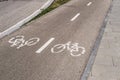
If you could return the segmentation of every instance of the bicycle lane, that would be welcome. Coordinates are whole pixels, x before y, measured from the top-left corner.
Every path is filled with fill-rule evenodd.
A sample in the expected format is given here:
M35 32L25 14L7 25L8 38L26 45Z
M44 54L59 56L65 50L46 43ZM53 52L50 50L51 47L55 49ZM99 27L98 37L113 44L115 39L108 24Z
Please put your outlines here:
M100 5L98 0L93 7L89 8L85 8L81 10L81 16L73 22L71 23L69 19L66 18L70 17L75 15L72 15L79 11L77 10L71 9L65 7L64 6L62 10L60 7L57 11L61 13L57 13L54 11L49 14L61 15L62 13L65 15L66 13L66 17L61 16L54 20L55 17L52 16L48 14L43 19L39 19L27 25L30 27L26 27L22 29L3 39L0 46L0 56L1 54L0 63L0 69L4 71L0 73L1 75L0 77L5 80L14 79L21 80L19 79L26 80L31 80L35 79L40 80L59 80L57 79L64 80L78 80L84 69L90 53L91 48L96 38L102 22L106 11L107 11L108 6L106 6L106 8L99 7L102 5L103 6L107 4L108 3L104 3L104 0L102 1ZM73 43L79 43L79 45L85 47L86 52L84 53L86 54L79 56L81 57L75 57L71 56L69 51L66 50L63 52L55 54L56 53L51 53L51 49L54 45L59 44L64 44L68 42L69 40ZM26 41L32 38L36 37L40 39L40 40L37 44L30 47L28 46L21 47L20 49L16 49L16 47L10 47L11 44L9 43L8 42L10 38L17 36L18 35L23 35L25 40ZM35 52L48 41L51 39L55 39L51 41L51 42L41 53L37 54ZM53 21L45 20L48 19L46 18L53 19ZM68 12L62 12L65 8ZM69 15L67 15L68 13L69 12L75 12L73 13L69 13ZM100 17L98 18L99 13L101 13ZM77 1L77 0L76 1L76 4L80 4ZM98 22L96 22L96 16L97 18ZM58 21L60 21L56 24L54 23ZM34 29L30 30L32 29L34 25ZM40 26L45 26L43 27L38 27ZM64 17L64 21L62 18ZM47 24L44 22L48 22ZM86 3L88 2L83 2ZM95 24L90 24L93 23Z

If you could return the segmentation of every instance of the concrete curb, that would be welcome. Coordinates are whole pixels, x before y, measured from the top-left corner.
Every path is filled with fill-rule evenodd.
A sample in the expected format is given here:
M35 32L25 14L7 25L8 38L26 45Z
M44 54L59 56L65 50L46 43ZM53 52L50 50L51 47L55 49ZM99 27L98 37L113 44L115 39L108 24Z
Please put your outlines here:
M55 0L48 0L41 8L37 10L32 14L26 18L20 21L6 30L0 33L0 39L8 35L17 30L23 25L31 20L39 14L44 10L50 6L54 1Z
M91 53L90 57L88 61L84 71L80 80L88 80L88 78L89 76L93 65L97 54L98 48L99 50L99 46L103 36L105 28L106 28L106 25L108 21L109 14L111 10L112 6L112 2L113 2L112 0L108 10L106 14L102 25L100 31L99 29L99 33L94 44L90 53Z

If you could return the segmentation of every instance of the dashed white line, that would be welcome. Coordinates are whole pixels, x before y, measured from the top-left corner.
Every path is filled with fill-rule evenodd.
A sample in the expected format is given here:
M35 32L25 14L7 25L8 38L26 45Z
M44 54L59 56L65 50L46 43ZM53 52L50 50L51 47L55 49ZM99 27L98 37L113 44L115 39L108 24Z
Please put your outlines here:
M90 2L86 5L89 6L93 3L91 2Z
M74 21L80 14L81 13L77 13L71 20L72 21Z
M48 40L41 48L36 51L36 53L41 53L49 44L55 40L55 38L52 38Z

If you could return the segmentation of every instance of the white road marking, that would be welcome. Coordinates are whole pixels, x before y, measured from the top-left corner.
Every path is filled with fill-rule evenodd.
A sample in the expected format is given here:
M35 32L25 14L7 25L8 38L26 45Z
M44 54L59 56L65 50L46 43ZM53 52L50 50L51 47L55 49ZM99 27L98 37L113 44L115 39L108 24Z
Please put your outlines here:
M68 43L62 44L58 44L52 47L51 50L52 53L60 53L67 50L68 51L69 51L71 56L76 57L78 57L84 54L85 54L85 48L79 45L79 43L75 43L77 42L73 43L70 41L66 42Z
M77 13L71 20L72 21L74 21L80 14L81 13Z
M55 38L52 38L48 40L41 48L36 51L36 53L41 53L49 44L55 40Z
M11 44L10 47L16 47L18 49L25 46L31 46L36 44L41 40L37 37L31 38L29 40L25 40L25 37L23 35L19 35L14 37L11 38L11 40L10 38L8 42Z
M90 2L86 5L89 6L93 3L91 2Z

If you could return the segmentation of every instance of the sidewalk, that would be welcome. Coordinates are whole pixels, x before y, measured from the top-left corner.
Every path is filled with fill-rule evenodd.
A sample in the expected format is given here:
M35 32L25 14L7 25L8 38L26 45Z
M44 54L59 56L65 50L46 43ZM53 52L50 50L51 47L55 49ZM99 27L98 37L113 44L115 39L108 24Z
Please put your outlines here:
M44 5L48 0L10 0L6 1L0 2L0 32L2 32L6 30L20 21L24 19L32 14L34 13L32 12L34 12L39 9L40 9L40 7Z
M111 12L109 13L109 17L106 27L101 43L99 47L97 55L94 63L90 74L88 80L120 80L120 0L114 0L113 2L113 6Z

